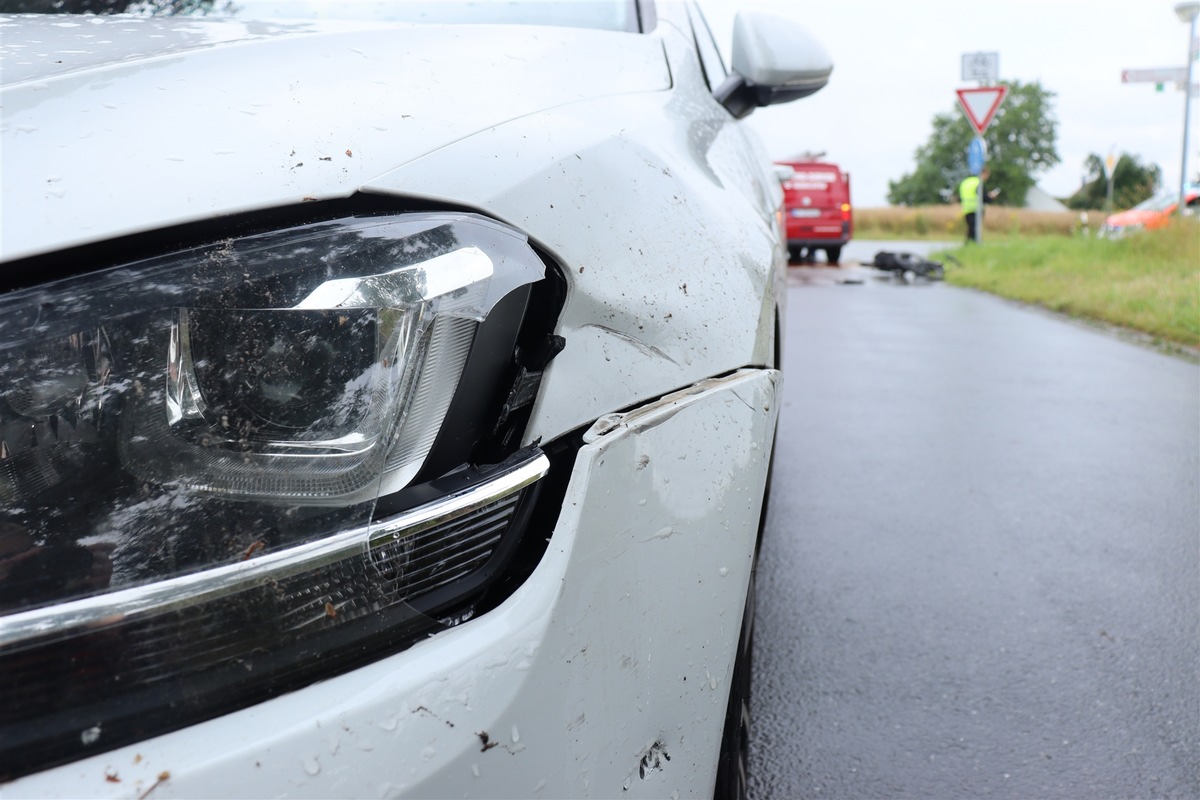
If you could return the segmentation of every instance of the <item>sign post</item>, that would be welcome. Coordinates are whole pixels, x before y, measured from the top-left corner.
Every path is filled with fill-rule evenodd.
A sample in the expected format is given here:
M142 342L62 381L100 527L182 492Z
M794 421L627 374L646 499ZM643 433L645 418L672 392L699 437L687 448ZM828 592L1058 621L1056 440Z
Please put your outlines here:
M1110 152L1107 156L1105 162L1107 177L1106 209L1110 214L1113 209L1113 193L1115 168L1119 159L1115 152Z
M1200 54L1200 44L1197 40L1197 19L1200 15L1200 2L1192 1L1177 3L1174 9L1180 21L1189 25L1187 62L1184 81L1185 91L1185 100L1183 122L1184 126L1179 193L1176 214L1182 216L1187 208L1186 183L1189 151L1189 124L1191 111L1192 83L1194 65Z
M993 120L1008 91L1005 85L956 90L959 102L969 123L975 131L977 135L968 149L968 166L972 174L978 175L982 172L986 157L986 148L982 136ZM978 185L977 194L975 237L976 243L981 243L982 239L984 196L983 182L981 178ZM967 67L967 56L964 56L964 75Z

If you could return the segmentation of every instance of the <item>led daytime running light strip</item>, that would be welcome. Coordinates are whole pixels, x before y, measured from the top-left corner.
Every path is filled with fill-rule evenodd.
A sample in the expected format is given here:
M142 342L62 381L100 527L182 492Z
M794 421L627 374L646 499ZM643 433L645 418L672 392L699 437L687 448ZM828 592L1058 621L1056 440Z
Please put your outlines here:
M363 553L364 544L368 551L394 542L401 534L410 535L454 520L530 485L548 473L549 461L542 452L529 455L500 477L384 520L248 561L231 564L151 584L0 617L0 648L18 647L49 635L72 633L83 627L99 628L190 606L276 580L319 568Z

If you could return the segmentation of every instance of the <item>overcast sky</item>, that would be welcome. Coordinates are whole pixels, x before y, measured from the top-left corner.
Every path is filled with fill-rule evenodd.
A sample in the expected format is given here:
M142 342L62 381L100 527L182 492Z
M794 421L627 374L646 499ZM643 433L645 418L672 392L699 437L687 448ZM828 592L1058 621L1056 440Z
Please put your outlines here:
M1060 165L1036 177L1040 186L1054 196L1068 196L1079 186L1088 153L1130 152L1163 168L1165 185L1178 189L1183 141L1184 93L1169 85L1159 94L1153 84L1121 84L1122 69L1185 66L1189 28L1174 13L1175 0L820 0L699 0L727 57L735 12L741 7L768 11L801 21L825 46L836 64L829 86L813 96L784 106L757 110L749 119L775 159L805 150L826 151L827 158L851 172L853 200L860 208L886 205L887 182L914 170L913 151L928 139L935 113L958 111L955 89L977 85L961 80L961 55L978 51L999 52L1000 79L1039 82L1055 94ZM1200 167L1199 103L1193 100L1189 171L1194 176Z

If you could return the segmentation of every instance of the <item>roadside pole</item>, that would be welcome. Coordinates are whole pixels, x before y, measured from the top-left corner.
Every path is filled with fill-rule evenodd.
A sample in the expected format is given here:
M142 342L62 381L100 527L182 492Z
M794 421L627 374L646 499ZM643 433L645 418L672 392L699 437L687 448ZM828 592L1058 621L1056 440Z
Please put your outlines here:
M982 244L982 232L984 225L984 206L986 201L984 181L981 175L976 188L977 200L975 234L975 240L977 244Z
M1185 94L1183 144L1180 173L1179 193L1176 214L1182 215L1186 205L1187 167L1190 143L1190 130L1191 98L1197 87L1193 84L1194 65L1200 54L1200 46L1197 42L1197 18L1200 14L1200 3L1195 0L1186 0L1175 5L1174 10L1180 20L1189 26L1187 61L1185 67L1142 69L1127 69L1122 71L1122 83L1148 82L1157 84L1160 92L1165 83L1174 81Z
M1113 211L1113 196L1115 167L1118 162L1119 158L1116 154L1114 148L1106 158L1105 163L1107 174L1106 212L1111 214Z
M983 146L983 132L987 130L1008 93L1008 86L984 86L978 89L958 89L959 103L964 114L976 133L976 137L967 150L967 167L971 169L971 174L976 175L983 172L985 149L980 146L978 161L972 159L972 150L976 148L976 142ZM983 207L984 201L983 180L980 180L976 192L976 243L983 242ZM979 170L973 169L978 162Z
M968 170L973 175L980 176L986 161L986 142L982 137L977 135L971 142L968 148ZM976 209L975 242L980 244L982 240L982 216L984 199L984 186L982 178L976 188Z
M1189 24L1188 51L1184 89L1185 98L1183 144L1179 196L1176 213L1182 217L1186 207L1187 166L1189 153L1189 139L1193 70L1196 59L1200 55L1196 48L1196 38L1197 16L1200 16L1200 2L1179 2L1174 9L1180 20Z
M961 79L978 81L978 88L956 90L959 102L969 123L976 132L976 136L969 145L967 155L969 172L973 175L980 176L986 162L986 146L983 136L1007 94L1007 86L991 86L997 81L999 57L997 52L963 53ZM985 198L984 182L981 178L976 187L976 223L974 227L975 243L982 243L982 238Z

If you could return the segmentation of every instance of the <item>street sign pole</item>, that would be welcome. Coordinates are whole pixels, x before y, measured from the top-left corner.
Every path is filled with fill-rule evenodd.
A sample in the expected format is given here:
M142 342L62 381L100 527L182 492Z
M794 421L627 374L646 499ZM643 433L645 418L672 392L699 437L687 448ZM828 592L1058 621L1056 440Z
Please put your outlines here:
M1105 163L1107 175L1106 211L1110 213L1113 211L1113 194L1115 167L1119 159L1115 152L1110 152L1106 159Z
M973 174L982 174L986 152L984 148L983 135L995 116L1007 93L1007 86L1000 86L956 90L960 104L969 123L976 132L978 145L977 149L974 141L968 151L968 165ZM982 243L982 237L984 202L984 184L981 176L977 186L976 221L974 228L974 239L976 243ZM978 164L980 170L975 170L974 165L976 158L973 154L974 149L979 150Z
M1197 17L1200 13L1200 3L1192 2L1181 2L1174 8L1180 19L1189 22L1189 32L1188 41L1189 49L1186 69L1185 88L1184 126L1179 195L1176 213L1182 217L1186 207L1187 166L1189 151L1189 139L1193 68L1196 60L1200 53L1196 44Z
M1195 0L1185 0L1176 4L1174 10L1180 21L1189 25L1188 44L1188 54L1185 67L1133 70L1122 70L1122 82L1152 82L1157 83L1160 91L1164 83L1174 81L1185 94L1183 142L1178 202L1176 213L1182 215L1186 206L1187 166L1189 152L1191 101L1193 95L1200 96L1200 89L1193 83L1194 65L1200 54L1200 42L1196 35L1197 19L1200 14L1200 3Z
M977 198L976 203L975 240L976 244L982 244L982 235L984 216L984 205L985 201L984 190L984 180L981 174L976 187Z
M980 176L986 162L986 144L982 136L976 136L971 142L968 148L968 168L971 175ZM982 242L982 209L984 200L983 193L983 181L981 177L976 189L976 224L974 228L974 239L977 244Z

